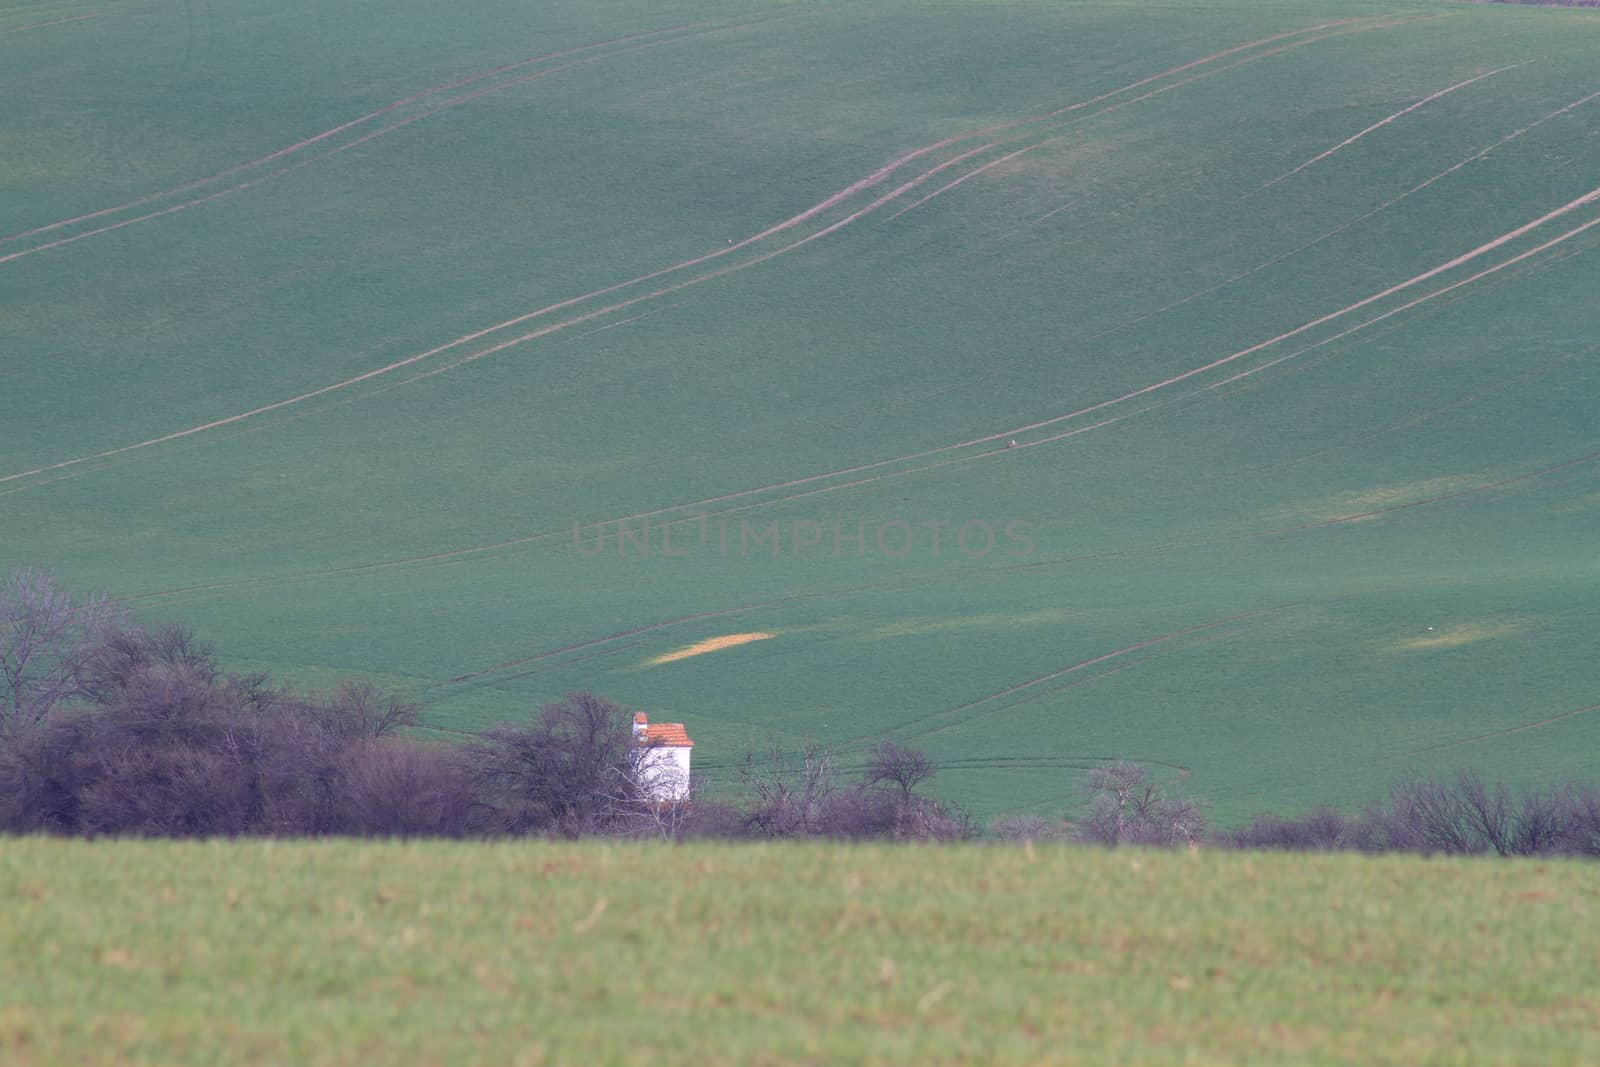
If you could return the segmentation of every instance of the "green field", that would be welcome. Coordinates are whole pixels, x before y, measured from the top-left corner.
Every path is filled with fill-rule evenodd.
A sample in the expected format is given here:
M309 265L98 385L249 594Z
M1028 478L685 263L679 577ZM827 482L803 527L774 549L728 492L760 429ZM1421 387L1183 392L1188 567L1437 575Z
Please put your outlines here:
M194 627L230 665L310 684L359 673L423 699L438 731L474 729L580 687L686 725L712 779L750 745L815 740L853 754L884 738L923 746L943 768L934 788L978 814L1062 811L1098 759L1167 765L1227 823L1259 809L1366 801L1404 770L1473 767L1520 782L1600 771L1599 536L1600 222L1600 11L1427 2L797 2L713 0L282 4L103 2L0 5L0 565L26 561ZM771 636L665 664L655 658L714 637ZM620 518L650 537L617 550ZM777 552L744 538L778 522Z
M967 847L482 845L71 842L11 839L0 846L0 1055L9 1063L791 1063L1593 1063L1600 1054L1600 962L1588 937L1600 899L1591 869L1581 864L1388 858Z

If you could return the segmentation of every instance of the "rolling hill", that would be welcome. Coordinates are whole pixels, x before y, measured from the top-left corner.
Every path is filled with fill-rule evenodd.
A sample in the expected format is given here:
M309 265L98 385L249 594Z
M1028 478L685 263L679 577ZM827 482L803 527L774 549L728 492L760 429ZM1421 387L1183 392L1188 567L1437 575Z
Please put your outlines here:
M935 788L979 813L1061 810L1095 761L1121 757L1169 767L1226 822L1255 810L1366 800L1402 771L1472 766L1522 781L1600 770L1600 663L1593 654L1600 586L1600 376L1600 11L1445 3L777 2L325 3L308 10L233 0L165 5L13 3L0 24L0 563L32 562L199 630L229 663L312 683L357 672L425 700L436 731L470 730L580 687L686 724L713 778L749 746L814 740L849 753L888 738L923 746L943 767Z

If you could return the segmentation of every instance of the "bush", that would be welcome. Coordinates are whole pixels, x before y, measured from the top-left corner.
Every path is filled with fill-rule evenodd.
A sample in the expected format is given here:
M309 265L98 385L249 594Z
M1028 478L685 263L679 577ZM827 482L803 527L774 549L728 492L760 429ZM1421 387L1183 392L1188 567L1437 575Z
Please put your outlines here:
M1458 855L1496 854L1502 856L1566 855L1600 857L1600 790L1574 784L1514 793L1503 784L1488 785L1474 773L1462 772L1452 780L1407 776L1394 785L1385 801L1353 817L1322 807L1296 819L1264 814L1242 829L1220 835L1217 843L1236 848L1350 850Z
M89 747L93 719L87 714L65 714L25 729L15 729L0 736L0 817L0 832L23 833L73 834L80 831L81 803L86 777L78 756Z
M836 757L812 745L793 755L773 745L761 758L747 753L738 772L750 798L745 809L743 831L750 836L776 838L821 837L851 840L884 839L931 841L954 840L974 836L975 830L965 816L928 797L914 793L913 788L933 775L933 766L921 752L890 743L875 747L860 782L842 782Z
M486 828L481 807L474 802L471 777L472 769L462 752L454 747L399 740L362 739L344 750L335 771L332 795L330 832L348 836L423 837L460 837L481 833Z
M1000 841L1015 843L1027 842L1044 843L1057 843L1075 840L1076 836L1072 826L1068 823L1033 815L1003 816L992 821L990 831Z
M542 706L532 722L524 726L505 724L485 732L469 750L480 800L488 809L489 824L495 832L510 834L544 833L570 837L637 830L636 823L648 814L649 805L633 761L632 717L616 705L587 693L572 693L560 702Z

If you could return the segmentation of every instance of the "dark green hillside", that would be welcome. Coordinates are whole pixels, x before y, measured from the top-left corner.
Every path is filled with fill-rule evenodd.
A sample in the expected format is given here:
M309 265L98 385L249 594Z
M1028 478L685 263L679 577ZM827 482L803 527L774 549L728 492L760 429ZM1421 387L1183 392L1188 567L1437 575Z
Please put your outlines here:
M1111 757L1168 765L1227 822L1257 808L1366 800L1403 770L1477 766L1517 780L1595 773L1600 726L1595 607L1599 585L1600 11L1446 3L1096 3L408 3L142 5L112 0L93 8L31 2L0 14L0 564L26 560L196 627L231 662L306 681L363 672L427 701L432 726L471 729L580 686L687 724L707 772L773 735L855 750L887 737L920 745L944 766L937 788L982 815L1069 804L1081 769ZM771 634L692 657L652 662L701 640Z

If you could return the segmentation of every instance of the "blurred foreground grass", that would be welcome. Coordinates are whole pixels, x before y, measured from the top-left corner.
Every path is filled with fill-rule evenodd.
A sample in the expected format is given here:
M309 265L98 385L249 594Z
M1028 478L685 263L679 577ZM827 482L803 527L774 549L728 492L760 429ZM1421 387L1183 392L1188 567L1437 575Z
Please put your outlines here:
M419 1063L1106 1062L1571 1063L1600 1061L1600 945L1593 933L1600 890L1597 868L1579 863L1088 850L1078 848L555 844L50 841L4 839L0 854L0 1060L9 1063Z

